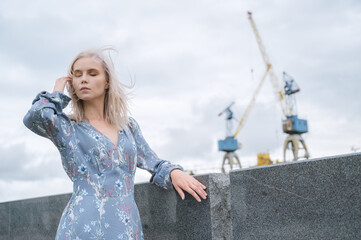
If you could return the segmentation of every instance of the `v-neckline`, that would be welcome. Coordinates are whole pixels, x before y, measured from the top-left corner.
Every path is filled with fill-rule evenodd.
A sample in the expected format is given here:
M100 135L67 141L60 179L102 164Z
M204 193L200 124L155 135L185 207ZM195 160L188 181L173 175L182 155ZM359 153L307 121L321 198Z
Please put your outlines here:
M117 142L115 145L114 142L112 140L100 131L88 122L85 120L82 121L84 122L92 128L92 130L93 130L99 133L100 134L111 143L112 143L113 146L117 147L119 143L120 134L119 132L124 130L121 130L117 129Z

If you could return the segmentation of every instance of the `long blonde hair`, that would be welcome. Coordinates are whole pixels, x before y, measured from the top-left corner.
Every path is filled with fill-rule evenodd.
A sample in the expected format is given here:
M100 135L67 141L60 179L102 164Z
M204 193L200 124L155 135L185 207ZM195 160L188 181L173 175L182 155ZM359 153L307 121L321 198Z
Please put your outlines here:
M106 80L109 84L109 88L105 90L104 108L104 112L105 120L109 123L118 127L119 128L124 129L129 121L128 116L128 112L130 113L128 101L129 101L128 93L125 92L125 88L130 88L134 87L134 83L130 86L124 84L119 81L115 71L114 63L110 55L110 51L117 51L112 48L100 48L98 49L91 49L85 50L76 55L76 56L71 63L68 70L68 74L71 78L73 75L73 67L75 62L79 59L85 57L90 57L101 62L104 68ZM79 99L75 93L75 89L70 82L67 86L67 90L69 94L72 99L71 103L72 111L73 111L69 116L70 119L74 120L78 123L86 119L83 104L83 100ZM109 54L105 54L106 51Z

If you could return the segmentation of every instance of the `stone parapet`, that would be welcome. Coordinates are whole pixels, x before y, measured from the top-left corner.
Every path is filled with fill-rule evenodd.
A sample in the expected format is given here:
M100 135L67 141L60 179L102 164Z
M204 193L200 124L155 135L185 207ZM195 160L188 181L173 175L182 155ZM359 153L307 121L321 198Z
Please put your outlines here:
M248 240L253 239L308 239L361 239L361 153L344 155L268 166L234 171L230 173L231 193L231 210L233 233L234 239Z

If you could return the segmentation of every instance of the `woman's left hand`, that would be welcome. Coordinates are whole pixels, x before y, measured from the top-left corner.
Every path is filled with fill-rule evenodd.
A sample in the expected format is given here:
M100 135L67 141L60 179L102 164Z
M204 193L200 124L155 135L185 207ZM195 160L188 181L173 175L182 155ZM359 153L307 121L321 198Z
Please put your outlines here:
M175 169L171 171L170 175L172 182L172 183L176 190L179 194L183 201L185 199L185 195L183 191L183 190L187 191L190 194L199 202L201 202L200 196L204 199L206 199L207 194L204 189L206 189L206 187L193 177L183 172L183 171L179 169Z

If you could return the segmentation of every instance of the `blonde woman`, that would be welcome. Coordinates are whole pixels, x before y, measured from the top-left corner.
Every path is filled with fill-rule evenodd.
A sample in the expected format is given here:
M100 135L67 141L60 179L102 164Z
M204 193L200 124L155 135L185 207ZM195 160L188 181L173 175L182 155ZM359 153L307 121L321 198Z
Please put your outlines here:
M206 199L206 187L190 175L186 174L181 166L159 158L144 139L137 121L132 117L128 116L128 101L124 85L118 81L110 55L105 53L110 49L96 49L81 52L74 59L70 65L68 76L57 79L52 93L43 91L38 94L32 102L32 106L23 119L25 126L38 135L48 138L53 142L60 152L63 166L67 174L73 183L73 192L72 196L63 212L56 234L56 239L143 239L142 227L137 207L134 200L134 178L136 167L148 170L152 175L150 182L166 189L174 187L182 199L185 199L184 189L200 202L201 198ZM71 100L73 113L68 117L63 110ZM66 86L70 97L63 93Z

